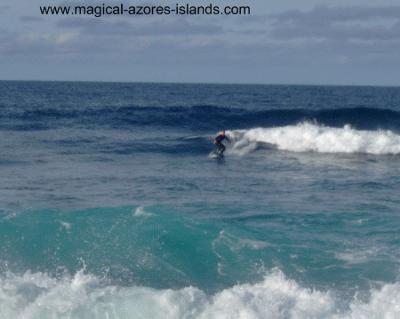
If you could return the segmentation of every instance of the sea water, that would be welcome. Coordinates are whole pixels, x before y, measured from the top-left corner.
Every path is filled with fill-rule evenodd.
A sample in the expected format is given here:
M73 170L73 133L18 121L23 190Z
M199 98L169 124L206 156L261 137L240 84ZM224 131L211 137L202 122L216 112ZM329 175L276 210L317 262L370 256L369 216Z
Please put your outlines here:
M400 88L379 87L289 86L180 84L21 82L2 81L0 88L0 318L373 318L400 318ZM225 128L230 139L223 159L209 159L208 155L213 148L212 137Z

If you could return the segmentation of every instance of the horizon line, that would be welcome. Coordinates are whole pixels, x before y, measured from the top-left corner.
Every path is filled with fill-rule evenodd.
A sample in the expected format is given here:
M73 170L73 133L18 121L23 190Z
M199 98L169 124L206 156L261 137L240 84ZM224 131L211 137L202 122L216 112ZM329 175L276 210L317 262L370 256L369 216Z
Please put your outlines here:
M210 82L194 81L190 82L166 81L136 81L104 80L61 80L25 79L0 79L0 82L37 82L76 83L92 83L115 84L166 84L189 85L236 85L263 86L316 86L339 87L381 87L396 88L400 88L400 85L392 84L350 84L328 83L321 84L313 83L261 83L253 82L255 83L225 82Z

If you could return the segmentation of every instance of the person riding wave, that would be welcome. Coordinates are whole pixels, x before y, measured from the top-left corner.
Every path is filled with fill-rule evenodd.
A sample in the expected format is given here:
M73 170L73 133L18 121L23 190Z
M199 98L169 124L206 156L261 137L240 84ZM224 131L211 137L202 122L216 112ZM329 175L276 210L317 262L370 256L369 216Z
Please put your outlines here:
M222 142L225 138L229 143L230 141L230 139L226 136L225 131L226 130L222 130L222 131L218 133L218 134L214 139L214 144L216 145L216 149L219 154L222 155L225 150L225 147L223 143Z

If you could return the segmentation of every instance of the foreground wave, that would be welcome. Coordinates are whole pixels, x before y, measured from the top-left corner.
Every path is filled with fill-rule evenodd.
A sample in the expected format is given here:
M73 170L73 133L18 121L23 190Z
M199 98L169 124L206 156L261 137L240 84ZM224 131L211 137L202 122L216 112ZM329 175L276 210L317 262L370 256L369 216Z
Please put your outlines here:
M275 269L260 282L253 284L241 284L223 290L213 295L208 295L201 290L194 287L188 287L178 290L167 289L161 290L139 286L123 287L104 285L99 278L81 271L74 276L55 279L41 273L26 273L20 277L9 273L0 279L0 318L30 319L63 318L166 318L204 318L236 318L241 319L276 318L397 318L400 314L400 283L387 284L378 290L371 290L369 298L363 301L356 297L347 304L339 307L340 302L331 293L304 288L295 281L287 279L281 271Z
M257 148L260 143L274 145L277 149L296 152L342 153L360 153L380 155L395 155L400 154L400 136L389 130L378 130L374 131L362 130L357 130L348 125L341 128L328 127L318 124L305 122L296 125L268 128L255 128L247 130L236 130L228 132L234 142L232 152L242 154L249 152Z

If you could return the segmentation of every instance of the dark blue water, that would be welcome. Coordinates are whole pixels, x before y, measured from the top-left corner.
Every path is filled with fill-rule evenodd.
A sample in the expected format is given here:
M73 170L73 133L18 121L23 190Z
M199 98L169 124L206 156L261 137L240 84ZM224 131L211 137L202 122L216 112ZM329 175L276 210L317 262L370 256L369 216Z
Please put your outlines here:
M400 88L350 87L96 83L4 82L0 84L0 173L0 318L352 318L400 316L400 199ZM224 158L211 160L212 138L220 129L226 129L230 140Z

